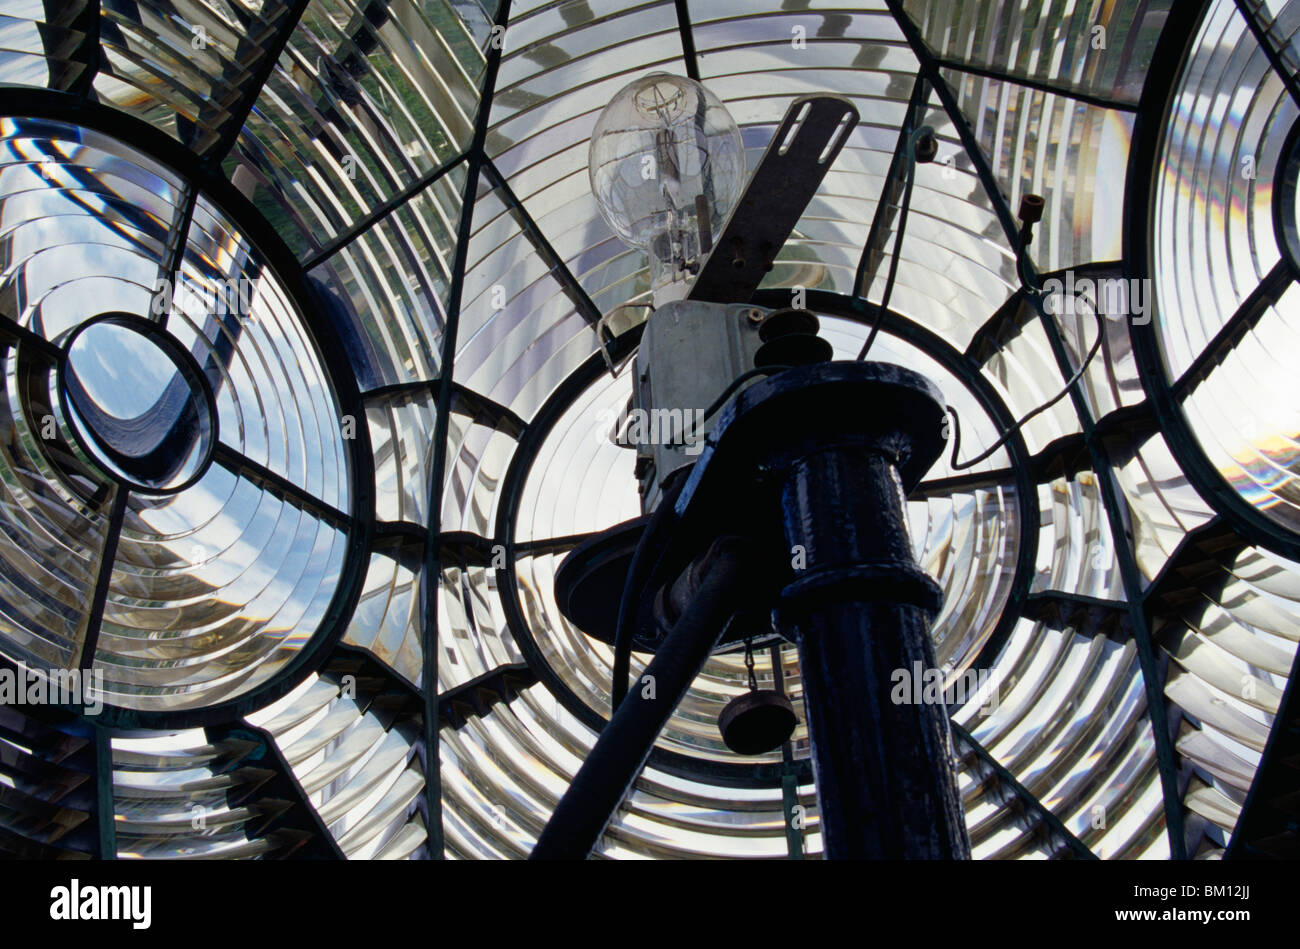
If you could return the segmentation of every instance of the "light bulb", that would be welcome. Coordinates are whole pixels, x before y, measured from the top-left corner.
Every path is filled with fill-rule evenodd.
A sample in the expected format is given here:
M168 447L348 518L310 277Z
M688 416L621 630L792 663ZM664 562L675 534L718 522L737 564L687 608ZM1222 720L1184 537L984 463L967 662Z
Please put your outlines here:
M684 280L687 273L697 270L741 194L746 173L743 145L737 125L721 101L697 81L657 72L626 85L601 112L593 132L589 154L589 171L592 190L605 220L624 242L650 251L654 263L655 283Z

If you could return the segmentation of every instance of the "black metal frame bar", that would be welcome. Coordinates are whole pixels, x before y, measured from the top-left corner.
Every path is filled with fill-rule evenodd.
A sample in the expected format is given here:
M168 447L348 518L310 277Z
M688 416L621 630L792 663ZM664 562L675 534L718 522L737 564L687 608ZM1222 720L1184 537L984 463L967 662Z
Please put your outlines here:
M1062 823L1060 819L1031 792L1021 784L1011 772L997 761L995 757L963 727L953 720L951 726L956 741L970 749L974 754L994 775L1001 785L1011 790L1015 795L1044 825L1052 835L1065 844L1076 857L1088 860L1098 860L1097 856L1075 835Z
M95 791L96 811L94 817L97 835L97 845L96 858L102 860L117 860L115 801L111 735L108 730L92 725L95 762Z
M876 208L855 276L853 296L865 299L875 278L877 270L885 255L885 246L891 232L900 200L906 187L909 145L914 131L918 126L929 98L929 87L924 77L918 74L915 80L881 195ZM900 255L904 236L900 223L900 230L894 240L892 254Z
M1274 266L1255 289L1242 301L1237 310L1219 330L1213 338L1172 385L1172 394L1179 403L1183 402L1227 357L1290 287L1295 279L1292 270L1285 257Z
M181 202L177 209L177 217L168 235L166 258L160 268L159 284L151 301L151 312L157 314L156 322L161 326L167 326L178 275L183 265L193 216L199 195L199 190L193 181L186 179Z
M1126 642L1134 637L1127 606L1124 601L1110 600L1051 589L1032 592L1027 599L1022 614L1026 619L1058 631L1072 630L1080 634L1092 636L1101 632L1114 642Z
M244 477L274 494L282 500L317 517L324 522L341 530L350 529L354 518L311 494L290 480L255 461L223 442L218 442L213 453L213 460L232 474Z
M602 317L601 312L536 223L521 200L516 195L504 176L498 171L490 158L484 155L482 159L484 173L510 212L519 224L526 238L533 246L561 285L563 291L573 302L578 313L591 325L598 325Z
M1162 783L1166 824L1173 859L1187 859L1178 764L1164 702L1161 677L1151 632L1141 604L1142 583L1134 552L1125 544L1117 544L1116 555L1134 631ZM1021 272L1037 285L1037 274L1032 261L1021 245L1016 219L987 159L942 72L940 65L927 48L917 28L904 9L902 0L885 0L956 129L993 206L1010 247L1021 257ZM1070 388L1070 399L1082 425L1112 535L1115 539L1126 536L1125 511L1117 494L1108 453L1097 433L1086 398L1077 384ZM1069 378L1074 371L1067 345L1057 325L1044 308L1041 293L1026 294L1037 312L1063 378ZM1156 60L1176 44L1180 59L1187 42L1183 36L1188 20L1174 18L1161 35ZM1135 123L1141 129L1152 108L1149 98L1163 83L1148 81ZM1127 190L1131 206L1138 181L1132 154ZM1171 82L1179 71L1171 70L1162 77ZM1149 74L1161 76L1155 60Z
M1275 239L1282 258L1290 264L1293 275L1300 278L1300 223L1297 219L1297 206L1300 195L1300 121L1296 121L1288 133L1281 147L1281 163L1274 175L1272 202L1272 211Z
M417 685L395 669L386 661L368 648L345 640L340 640L334 647L330 659L326 664L327 668L331 661L359 660L382 672L383 676L390 680L391 689L405 694L412 704L422 705L423 699L421 691Z
M464 385L453 381L453 394L452 411L467 416L475 422L498 430L517 440L527 427L527 422L511 409ZM424 394L436 399L440 380L421 380L390 384L365 391L362 396L367 405L378 405L388 400L409 394L414 395Z
M62 361L64 353L61 347L17 322L6 314L0 312L0 345L23 348L24 354L33 353L55 366Z
M683 53L683 58L687 75L691 80L700 81L700 75L698 65L698 56L694 41L692 21L689 9L688 0L674 0L675 10Z
M424 716L425 818L430 854L435 859L444 859L445 849L442 815L439 738L439 712L437 692L439 656L438 591L440 587L442 556L440 547L442 499L448 452L448 436L454 385L454 363L469 247L480 177L486 159L485 146L495 89L504 43L491 45L486 59L473 137L467 152L469 156L452 275L447 302L447 316L442 342L428 511L430 525L424 557L425 565L421 594L421 624L423 643L425 710ZM494 25L508 31L511 0L500 0Z
M341 233L328 241L303 261L302 266L305 271L310 272L350 245L359 237L371 229L379 222L423 192L467 159L467 153L461 153L429 172L399 191L392 197L378 205Z
M264 751L262 766L269 767L275 776L267 790L282 795L300 810L295 819L309 828L315 838L309 848L312 856L344 860L345 856L304 789L280 748L274 736L267 730L246 722L232 723L224 730L218 727L204 729L209 741L219 740L223 732L237 736L248 735L262 744Z
M1300 107L1300 82L1295 74L1286 69L1281 52L1271 38L1268 28L1256 18L1257 9L1252 7L1246 0L1235 0L1236 7L1268 59L1272 69L1283 83L1296 105Z
M310 4L312 0L290 0L290 5L282 12L283 21L278 25L276 37L265 49L252 72L243 99L233 107L216 140L201 156L201 160L214 166L218 166L234 146L247 118L254 108L282 53Z
M1218 557L1223 557L1228 549L1238 553L1249 545L1230 527L1222 517L1216 515L1206 522L1188 532L1179 542L1159 572L1152 580L1142 597L1150 612L1159 608L1161 602L1186 583L1179 576L1196 563L1210 558L1205 552L1207 547L1212 549ZM1224 572L1223 579L1228 577Z
M973 335L965 350L968 357L977 358L988 347L998 348L997 336L1005 327L1012 325L1021 330L1036 317L1032 304L1027 302L1025 288L1021 285L980 326ZM1070 270L1078 277L1098 278L1103 276L1118 275L1123 268L1119 261L1100 261L1081 264L1071 268L1042 273L1039 278L1044 282L1056 279L1063 281Z
M511 663L494 668L479 676L449 690L439 693L438 700L441 723L457 729L463 725L465 718L458 713L458 706L468 706L478 714L486 714L497 702L510 702L523 691L539 681L535 671L526 663Z
M797 768L795 767L794 748L791 740L787 740L781 745L782 763L782 808L784 817L787 858L793 860L804 860L804 843L801 828L796 826L796 808L800 806L798 794ZM773 689L782 696L786 694L781 644L775 643L767 649L774 680Z
M86 619L86 629L83 637L79 665L82 670L89 670L93 668L99 638L102 626L117 549L123 527L130 492L120 485L116 490L105 531L97 577Z
M1121 112L1137 112L1139 107L1134 104L1098 96L1079 90L1055 86L1053 84L1025 77L1018 77L1000 70L940 57L936 57L935 61L939 68L964 73L991 80L1027 88L1047 94L1067 98L1092 106Z
M1011 466L988 471L978 471L942 478L933 479L921 482L909 495L909 500L924 500L933 497L941 497L960 492L1007 485L1016 479L1016 471Z

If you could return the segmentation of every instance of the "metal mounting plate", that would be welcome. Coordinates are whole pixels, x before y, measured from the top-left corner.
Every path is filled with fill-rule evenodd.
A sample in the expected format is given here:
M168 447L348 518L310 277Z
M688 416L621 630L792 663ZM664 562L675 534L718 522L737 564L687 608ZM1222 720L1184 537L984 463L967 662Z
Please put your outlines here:
M690 300L723 303L747 303L784 245L858 121L859 115L851 100L837 96L819 95L795 98L710 254L686 297Z

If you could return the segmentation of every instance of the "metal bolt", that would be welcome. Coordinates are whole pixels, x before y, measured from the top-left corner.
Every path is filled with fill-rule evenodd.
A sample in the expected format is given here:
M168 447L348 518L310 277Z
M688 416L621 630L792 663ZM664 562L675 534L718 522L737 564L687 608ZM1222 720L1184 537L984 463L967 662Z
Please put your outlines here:
M938 142L933 133L927 132L917 136L914 148L915 159L919 163L929 163L934 161L938 152Z
M1045 206L1045 202L1042 196L1034 194L1024 194L1022 198L1018 213L1018 217L1023 223L1032 224L1039 222L1042 218Z

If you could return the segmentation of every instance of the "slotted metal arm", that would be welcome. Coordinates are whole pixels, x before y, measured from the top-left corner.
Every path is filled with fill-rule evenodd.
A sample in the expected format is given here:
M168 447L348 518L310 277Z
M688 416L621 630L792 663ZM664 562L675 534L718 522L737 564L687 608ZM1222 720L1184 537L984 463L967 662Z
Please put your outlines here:
M860 118L856 108L850 100L838 96L822 95L795 98L706 261L688 294L689 299L702 302L739 303L748 302L791 234Z

